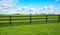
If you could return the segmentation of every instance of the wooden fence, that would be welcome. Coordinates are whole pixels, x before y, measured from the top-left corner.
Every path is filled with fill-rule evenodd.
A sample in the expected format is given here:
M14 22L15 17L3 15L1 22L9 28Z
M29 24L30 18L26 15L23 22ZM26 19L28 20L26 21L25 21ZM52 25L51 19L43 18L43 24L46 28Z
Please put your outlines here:
M22 21L22 20L27 20L29 24L30 23L31 25L34 20L34 22L42 22L43 21L44 22L45 21L46 23L52 21L53 22L55 20L56 23L58 21L59 22L60 21L60 15L45 15L45 18L40 17L40 18L33 18L33 17L37 17L37 16L33 16L30 14L30 16L27 16L27 17L26 16L0 16L0 24L3 23L5 24L6 23L12 24L13 23L12 20L20 20L19 22L15 22L15 23L25 23L25 21L24 22L20 22L20 21ZM2 20L6 21L6 22L2 22ZM53 16L53 17L50 17L50 16ZM54 16L56 16L56 17L54 17ZM8 20L6 21L6 20ZM1 18L2 18L2 19ZM55 19L54 19L55 18ZM29 20L29 21L28 20ZM7 22L8 21L8 22Z

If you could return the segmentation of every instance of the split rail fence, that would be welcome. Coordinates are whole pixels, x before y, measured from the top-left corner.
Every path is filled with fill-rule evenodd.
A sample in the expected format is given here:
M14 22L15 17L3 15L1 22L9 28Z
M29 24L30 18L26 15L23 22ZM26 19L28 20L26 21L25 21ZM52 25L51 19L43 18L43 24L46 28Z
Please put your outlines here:
M32 22L45 22L43 23L47 22L45 23L52 22L60 22L60 15L46 15L40 16L40 14L38 18L38 16L32 16L30 13L30 16L0 16L0 24L3 24L8 23L9 24L18 23L16 24L21 23L28 23L32 24ZM44 17L43 18L43 16L44 16Z

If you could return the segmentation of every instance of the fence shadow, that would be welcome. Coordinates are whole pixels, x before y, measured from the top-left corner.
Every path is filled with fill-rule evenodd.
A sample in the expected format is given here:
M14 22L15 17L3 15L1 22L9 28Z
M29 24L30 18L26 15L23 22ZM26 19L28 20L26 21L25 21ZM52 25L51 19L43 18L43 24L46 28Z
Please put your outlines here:
M23 22L25 23L21 22L14 22L11 24L7 24L9 23L3 24L1 22L0 27L4 27L15 26L19 26L24 25L22 26L27 25L34 25L45 24L54 23L60 23L60 22L56 21L58 22L55 21L57 20L53 21L47 21L49 22L41 21L37 21L39 22L34 21L30 24L30 23Z

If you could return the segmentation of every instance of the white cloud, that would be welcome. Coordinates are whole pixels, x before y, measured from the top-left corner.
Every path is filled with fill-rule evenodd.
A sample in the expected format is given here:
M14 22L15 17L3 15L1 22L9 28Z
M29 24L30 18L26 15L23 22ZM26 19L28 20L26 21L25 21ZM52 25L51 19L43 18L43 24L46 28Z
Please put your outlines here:
M55 7L52 5L47 6L52 9Z
M54 6L53 5L49 5L44 7L39 10L32 7L33 8L30 8L26 6L25 6L21 8L16 9L16 7L15 7L17 2L14 2L18 0L1 0L0 3L0 13L24 13L22 14L29 13L35 14L39 13L37 14L44 13L53 13L54 12L54 8L53 10ZM59 10L55 13L59 13L60 13L60 12L58 12Z
M19 12L21 9L22 8L18 8Z
M45 5L44 9L48 9L47 5L46 7Z
M1 0L0 3L0 11L1 13L5 13L9 12L10 14L10 12L14 13L16 11L16 7L15 7L18 0Z
M28 8L29 7L25 6L21 8L22 10L26 11Z
M54 1L58 1L60 0L56 0Z
M14 4L2 4L1 7L6 8L13 8L14 6Z
M42 8L40 8L39 12L41 13L50 14L55 10L53 8L55 7L53 5L49 5L47 6L46 6Z
M36 9L34 8L29 8L29 11L34 11Z
M16 12L24 13L25 15L25 13L29 14L30 13L34 14L36 12L35 8L34 8L22 7L23 8L18 8L18 11Z
M36 10L34 9L36 8L30 8L29 7L28 12L34 14Z

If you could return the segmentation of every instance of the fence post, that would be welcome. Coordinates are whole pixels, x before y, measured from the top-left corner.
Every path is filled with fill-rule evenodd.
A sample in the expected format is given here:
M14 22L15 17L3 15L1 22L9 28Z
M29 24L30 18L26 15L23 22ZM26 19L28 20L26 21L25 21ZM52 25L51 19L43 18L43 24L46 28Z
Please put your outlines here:
M32 22L32 17L30 13L30 25Z
M9 22L10 26L12 22L11 21L11 16L9 16L10 18L10 24Z
M58 15L58 21L60 21L60 15Z
M48 21L48 15L46 15L46 24Z

